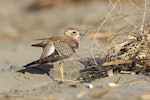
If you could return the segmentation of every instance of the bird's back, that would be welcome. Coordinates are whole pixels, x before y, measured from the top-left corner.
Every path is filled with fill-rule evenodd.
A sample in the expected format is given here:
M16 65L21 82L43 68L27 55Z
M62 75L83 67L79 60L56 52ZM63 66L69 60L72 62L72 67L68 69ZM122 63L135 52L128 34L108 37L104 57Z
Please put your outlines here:
M74 39L64 35L59 37L57 37L49 40L52 41L53 41L53 43L57 52L58 52L60 56L70 57L71 55L75 53L75 51L78 47L78 45L79 45L77 40Z

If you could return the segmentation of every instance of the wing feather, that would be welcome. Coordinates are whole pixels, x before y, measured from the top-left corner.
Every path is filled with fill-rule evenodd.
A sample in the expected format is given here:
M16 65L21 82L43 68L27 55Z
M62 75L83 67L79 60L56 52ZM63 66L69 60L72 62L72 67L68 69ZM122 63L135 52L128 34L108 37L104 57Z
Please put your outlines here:
M48 44L47 43L46 41L42 41L42 42L34 44L31 45L34 47L44 47Z
M40 59L43 58L44 58L51 55L53 52L54 54L55 48L53 42L49 41L48 40L47 44L43 49Z

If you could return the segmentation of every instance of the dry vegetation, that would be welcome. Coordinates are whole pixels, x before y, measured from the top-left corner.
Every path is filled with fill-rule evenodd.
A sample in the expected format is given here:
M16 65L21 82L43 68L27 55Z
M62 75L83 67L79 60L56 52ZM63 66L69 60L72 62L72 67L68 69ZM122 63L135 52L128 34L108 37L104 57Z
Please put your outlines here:
M123 28L119 29L119 31L113 35L110 35L110 34L104 37L104 38L108 37L107 38L112 46L113 47L109 48L107 53L103 59L103 63L101 62L97 62L103 58L99 57L94 58L94 55L92 59L85 59L85 61L82 61L80 62L86 65L86 69L81 71L81 76L79 76L77 80L79 80L82 82L88 82L98 78L100 78L108 76L112 76L111 74L115 73L132 74L137 74L141 73L147 75L149 75L150 68L150 23L147 19L146 21L147 7L147 1L145 0L145 6L142 17L142 21L141 25L135 25L135 23L131 21L129 22L134 24L130 26L129 27L129 28L122 32L120 31L124 29ZM116 1L113 5L111 1L110 0L110 5L111 3L113 7L106 17L101 23L98 28L96 33L94 35L90 35L89 37L93 37L93 45L96 45L94 44L96 40L96 39L102 36L100 32L99 32L104 24L105 24L110 17L113 10L118 8L116 6L120 0L116 0ZM123 15L119 14L120 17L123 17L121 16ZM91 51L94 52L94 51L95 50Z

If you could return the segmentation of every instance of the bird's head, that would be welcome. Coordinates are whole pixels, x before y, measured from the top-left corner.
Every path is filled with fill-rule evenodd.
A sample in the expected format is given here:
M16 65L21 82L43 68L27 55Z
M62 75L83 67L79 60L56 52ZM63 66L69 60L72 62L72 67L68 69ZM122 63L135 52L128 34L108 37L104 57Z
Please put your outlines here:
M64 34L68 36L73 38L78 39L79 36L82 36L82 34L74 28L68 28L65 32Z

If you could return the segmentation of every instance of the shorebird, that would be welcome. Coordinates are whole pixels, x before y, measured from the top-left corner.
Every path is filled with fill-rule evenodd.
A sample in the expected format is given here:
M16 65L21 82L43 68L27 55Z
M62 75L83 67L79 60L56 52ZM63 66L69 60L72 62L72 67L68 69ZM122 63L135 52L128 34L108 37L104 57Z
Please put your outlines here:
M83 35L82 34L74 28L68 28L64 33L63 35L60 35L47 38L37 39L38 40L42 40L42 42L36 44L32 44L32 46L38 47L42 47L43 49L40 59L39 59L28 64L23 67L32 67L34 66L43 64L48 63L59 62L59 67L61 75L61 81L64 82L63 67L63 60L70 57L77 52L76 51L76 50L79 46L79 36Z

